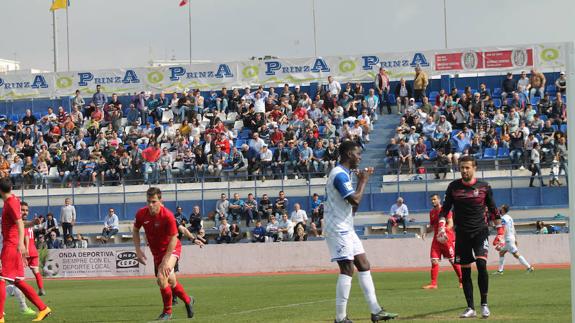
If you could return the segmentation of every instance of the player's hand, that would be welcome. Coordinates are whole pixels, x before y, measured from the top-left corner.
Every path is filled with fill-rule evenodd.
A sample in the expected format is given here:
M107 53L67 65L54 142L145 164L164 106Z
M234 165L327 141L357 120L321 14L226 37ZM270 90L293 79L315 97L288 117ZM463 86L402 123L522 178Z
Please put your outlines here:
M162 262L158 268L158 272L163 274L166 278L169 277L172 272L173 268L172 268L164 261L162 261Z
M28 255L28 251L24 244L23 243L18 245L18 251L22 256L22 257L26 258Z
M503 235L497 235L494 240L493 243L493 244L496 248L496 250L502 250L505 245L505 243Z
M140 248L136 249L137 261L142 264L145 265L146 265L147 258L143 252L139 249Z
M437 234L436 239L439 243L444 244L446 244L449 240L447 235L445 229L441 229L443 230L439 230L439 231Z
M200 240L199 239L195 239L194 242L194 244L200 246L198 247L203 248L205 244Z
M369 178L374 172L374 168L372 167L368 167L366 168L357 170L356 173L358 180L363 181L367 181Z

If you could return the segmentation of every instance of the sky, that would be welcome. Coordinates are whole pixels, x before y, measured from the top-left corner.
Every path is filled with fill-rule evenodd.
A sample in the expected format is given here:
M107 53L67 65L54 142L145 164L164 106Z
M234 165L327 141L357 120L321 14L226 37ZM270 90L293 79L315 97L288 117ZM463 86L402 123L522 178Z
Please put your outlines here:
M324 56L437 49L445 48L443 0L191 0L192 20L192 59L213 61L246 60L253 56L271 55L285 58L296 57ZM70 36L70 70L148 66L151 59L189 59L188 7L178 7L179 0L70 0L71 4L68 12ZM447 43L449 48L508 45L575 40L575 20L570 16L575 10L575 1L567 0L528 1L522 0L445 0L447 9ZM49 10L51 0L2 0L0 7L0 21L3 28L0 46L0 58L19 60L23 67L53 71L52 16ZM64 9L56 13L60 72L67 70L66 43L66 17ZM315 41L314 36L314 5L315 9Z

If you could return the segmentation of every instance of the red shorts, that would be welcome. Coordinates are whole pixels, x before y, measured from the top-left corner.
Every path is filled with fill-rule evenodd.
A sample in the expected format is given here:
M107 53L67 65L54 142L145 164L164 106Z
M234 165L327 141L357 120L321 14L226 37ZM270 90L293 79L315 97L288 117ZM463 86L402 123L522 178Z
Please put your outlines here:
M27 266L30 268L38 268L39 266L39 258L36 254L36 256L31 256L27 257Z
M2 267L0 273L0 277L6 280L12 281L24 279L24 267L22 259L22 255L18 251L16 247L3 246L2 251L0 255L0 259Z
M165 252L160 252L162 253L153 253L154 261L154 267L157 269L161 263L165 255ZM172 255L173 255L179 259L181 254L181 245L179 242L172 253Z
M455 257L455 244L452 239L447 242L448 243L443 244L434 239L432 243L430 255L431 260L432 259L442 259L442 255L444 259L454 259Z

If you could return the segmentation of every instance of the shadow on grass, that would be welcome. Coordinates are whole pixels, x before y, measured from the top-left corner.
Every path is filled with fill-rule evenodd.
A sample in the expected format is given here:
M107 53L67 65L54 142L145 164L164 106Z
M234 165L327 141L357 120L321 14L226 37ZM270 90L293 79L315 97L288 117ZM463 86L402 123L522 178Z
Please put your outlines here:
M424 313L408 316L401 316L401 313L399 318L403 320L416 319L424 319L430 316L443 314L455 311L459 309L462 309L462 307L455 307L457 308L453 308L441 310L430 312ZM453 317L454 319L458 317Z

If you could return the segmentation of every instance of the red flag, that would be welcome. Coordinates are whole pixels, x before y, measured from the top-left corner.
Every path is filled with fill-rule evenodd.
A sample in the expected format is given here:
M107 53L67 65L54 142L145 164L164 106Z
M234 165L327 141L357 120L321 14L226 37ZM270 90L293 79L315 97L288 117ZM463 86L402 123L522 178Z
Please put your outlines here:
M181 0L179 4L180 7L187 5L189 0Z

